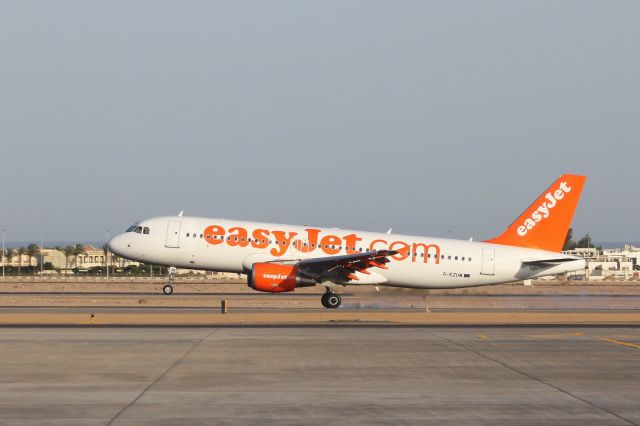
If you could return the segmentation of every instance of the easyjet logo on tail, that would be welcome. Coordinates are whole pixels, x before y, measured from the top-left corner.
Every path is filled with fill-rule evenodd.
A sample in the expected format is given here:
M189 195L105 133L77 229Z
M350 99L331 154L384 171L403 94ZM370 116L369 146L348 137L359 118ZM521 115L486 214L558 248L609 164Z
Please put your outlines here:
M549 218L551 214L551 212L556 206L565 196L565 194L571 192L572 188L565 182L561 182L558 189L549 192L544 195L544 200L531 215L531 216L525 219L524 223L517 228L517 234L522 237L523 237L540 222Z
M485 241L490 243L547 250L557 252L561 250L581 194L582 189L586 180L585 176L565 174L559 178L545 191L499 236Z

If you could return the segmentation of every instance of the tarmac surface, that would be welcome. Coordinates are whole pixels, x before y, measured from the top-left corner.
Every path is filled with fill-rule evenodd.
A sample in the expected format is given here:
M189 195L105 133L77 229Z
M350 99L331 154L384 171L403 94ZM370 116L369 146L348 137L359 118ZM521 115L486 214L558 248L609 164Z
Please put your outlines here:
M136 327L0 327L0 424L32 425L285 424L344 424L631 425L640 423L640 327L489 326L327 325L301 326Z

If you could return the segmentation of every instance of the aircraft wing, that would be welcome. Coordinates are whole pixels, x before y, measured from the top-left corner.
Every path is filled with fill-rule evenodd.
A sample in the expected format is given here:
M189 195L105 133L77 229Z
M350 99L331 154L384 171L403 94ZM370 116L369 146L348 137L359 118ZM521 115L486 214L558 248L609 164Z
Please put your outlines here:
M357 272L367 275L371 274L367 269L374 268L388 269L386 264L392 261L388 258L398 253L397 251L389 250L379 250L362 253L315 258L303 259L296 264L300 273L318 281L325 279L343 281L360 280L355 274Z

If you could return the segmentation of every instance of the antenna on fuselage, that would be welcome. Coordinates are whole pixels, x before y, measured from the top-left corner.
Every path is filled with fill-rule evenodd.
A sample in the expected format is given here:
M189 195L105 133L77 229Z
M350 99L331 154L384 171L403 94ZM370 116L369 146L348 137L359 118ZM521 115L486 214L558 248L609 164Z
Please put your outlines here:
M393 228L389 228L389 230L385 233L387 234L391 234Z
M180 217L182 217L184 213L183 209L182 211L179 212L177 216Z

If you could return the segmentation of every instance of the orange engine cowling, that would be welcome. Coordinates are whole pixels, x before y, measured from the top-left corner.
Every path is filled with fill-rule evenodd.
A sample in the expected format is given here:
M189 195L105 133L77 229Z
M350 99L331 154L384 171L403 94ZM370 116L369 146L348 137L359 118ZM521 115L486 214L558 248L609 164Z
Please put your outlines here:
M317 283L314 280L299 276L296 265L288 265L272 263L254 263L248 277L248 284L250 288L258 291L276 293L293 291L297 287L313 286Z

